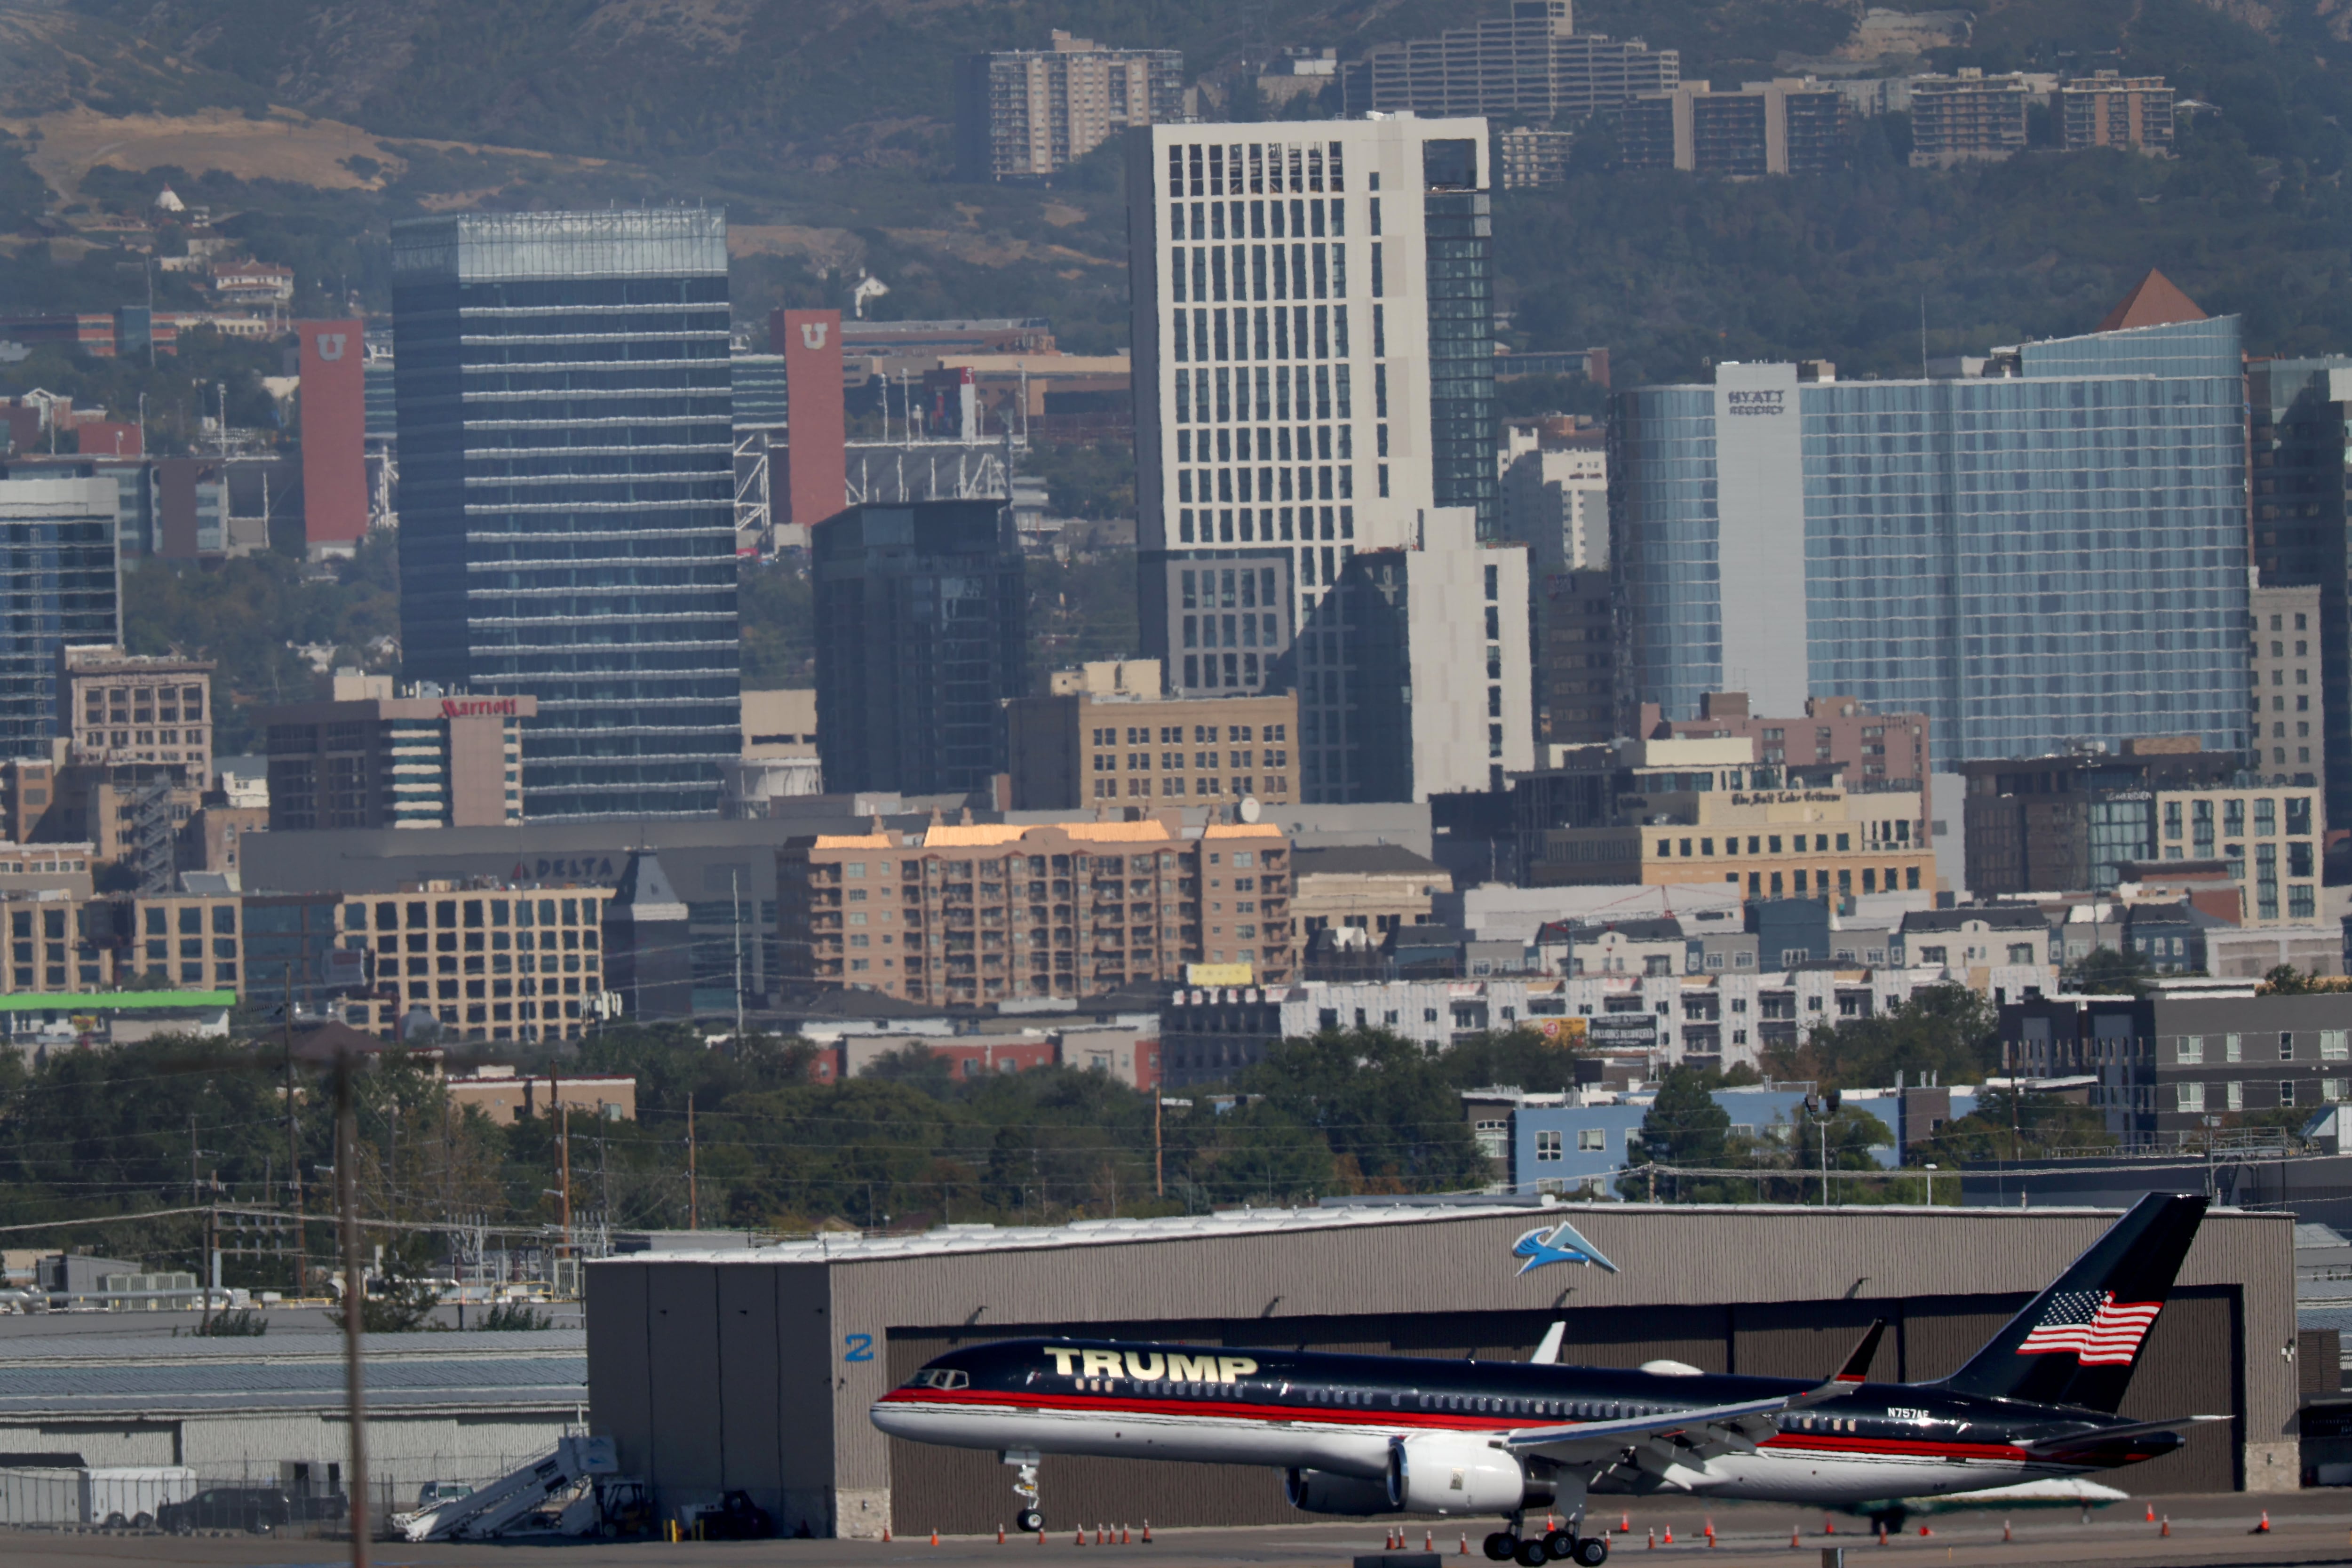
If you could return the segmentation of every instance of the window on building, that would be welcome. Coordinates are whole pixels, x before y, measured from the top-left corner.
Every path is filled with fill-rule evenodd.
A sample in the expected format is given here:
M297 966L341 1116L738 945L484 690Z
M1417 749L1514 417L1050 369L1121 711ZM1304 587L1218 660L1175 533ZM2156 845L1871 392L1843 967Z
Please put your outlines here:
M1563 1133L1559 1131L1538 1131L1536 1135L1536 1159L1539 1162L1557 1162L1563 1159Z
M2205 1107L2205 1085L2200 1082L2180 1082L2176 1084L2178 1111L2188 1113L2202 1112Z
M1578 1147L1580 1152L1605 1152L1606 1134L1603 1129L1580 1129L1578 1132Z

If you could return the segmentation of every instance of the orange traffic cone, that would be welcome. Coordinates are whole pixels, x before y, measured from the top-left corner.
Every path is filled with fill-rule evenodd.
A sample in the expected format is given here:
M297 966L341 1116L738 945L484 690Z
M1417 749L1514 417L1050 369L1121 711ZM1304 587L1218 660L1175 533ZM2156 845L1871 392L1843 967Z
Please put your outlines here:
M1000 1523L997 1530L997 1543L1001 1545L1005 1543L1005 1533L1004 1527Z
M1621 1512L1621 1523L1619 1529L1620 1533L1630 1533L1630 1512Z
M2145 1522L2156 1522L2158 1518L2151 1503L2147 1506Z
M1883 1548L1887 1542L1887 1534L1885 1523L1882 1521L1877 1523L1877 1542Z
M1664 1543L1670 1546L1673 1542L1673 1535L1670 1524L1664 1528Z
M1123 1524L1119 1539L1119 1543L1124 1544L1131 1543L1129 1527Z
M1799 1527L1792 1526L1791 1536L1790 1543L1790 1549L1801 1549L1801 1531Z
M1919 1526L1918 1534L1922 1537L1926 1537L1931 1535L1931 1529L1924 1523Z
M1107 1532L1104 1526L1098 1522L1095 1540L1095 1543L1098 1545L1107 1543Z
M1150 1529L1148 1518L1144 1522L1141 1537L1141 1543L1150 1543L1151 1540L1151 1534Z
M1458 1555L1467 1555L1466 1532L1462 1535L1459 1549Z
M1074 1538L1074 1546L1082 1546L1086 1545L1085 1533L1081 1525L1076 1531Z
M884 1543L889 1543L892 1539L890 1531L886 1523L883 1530L881 1538Z
M1650 1527L1648 1533L1647 1549L1654 1550L1658 1545L1655 1527Z
M2158 1533L2160 1538L2169 1538L2169 1526L2168 1514L2163 1517Z
M1424 1552L1433 1552L1433 1527L1425 1530Z
M2008 1542L2011 1541L2011 1530L2010 1521L2005 1519L2003 1524L2003 1542Z
M939 1546L939 1537L938 1532L935 1528L930 1536L929 1544L934 1547Z
M1833 1519L1825 1515L1823 1533L1833 1535L1835 1531Z
M2262 1512L2259 1523L2250 1533L2268 1533L2272 1531L2266 1510Z

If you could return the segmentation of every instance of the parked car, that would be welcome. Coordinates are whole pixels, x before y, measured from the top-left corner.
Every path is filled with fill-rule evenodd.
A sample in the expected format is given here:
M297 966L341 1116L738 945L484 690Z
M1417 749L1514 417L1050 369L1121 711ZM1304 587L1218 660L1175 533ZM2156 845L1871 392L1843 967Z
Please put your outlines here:
M199 1529L244 1531L253 1533L270 1533L287 1525L296 1515L294 1500L281 1489L271 1487L224 1487L201 1489L184 1501L162 1504L154 1512L157 1528L182 1534Z
M702 1540L751 1540L770 1538L774 1532L774 1518L753 1503L742 1489L726 1492L718 1507L702 1509L689 1523L689 1533Z
M419 1489L415 1511L420 1512L427 1511L447 1502L469 1496L475 1489L463 1483L441 1480L424 1482Z

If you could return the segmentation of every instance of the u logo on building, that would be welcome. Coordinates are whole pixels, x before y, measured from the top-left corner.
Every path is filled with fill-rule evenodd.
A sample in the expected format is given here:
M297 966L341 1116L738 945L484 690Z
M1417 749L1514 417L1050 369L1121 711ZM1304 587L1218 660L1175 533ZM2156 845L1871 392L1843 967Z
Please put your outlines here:
M342 357L345 350L347 335L342 333L321 333L317 337L316 345L321 362L336 362Z
M800 330L804 347L810 350L821 350L825 346L829 323L818 321L803 323Z

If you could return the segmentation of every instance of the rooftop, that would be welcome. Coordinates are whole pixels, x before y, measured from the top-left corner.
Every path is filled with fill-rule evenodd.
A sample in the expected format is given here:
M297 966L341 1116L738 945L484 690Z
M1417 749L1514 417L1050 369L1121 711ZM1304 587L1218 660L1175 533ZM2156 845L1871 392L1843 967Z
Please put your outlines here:
M1448 875L1439 864L1399 845L1360 845L1298 848L1295 851L1294 872L1300 877L1314 875Z

